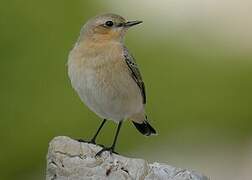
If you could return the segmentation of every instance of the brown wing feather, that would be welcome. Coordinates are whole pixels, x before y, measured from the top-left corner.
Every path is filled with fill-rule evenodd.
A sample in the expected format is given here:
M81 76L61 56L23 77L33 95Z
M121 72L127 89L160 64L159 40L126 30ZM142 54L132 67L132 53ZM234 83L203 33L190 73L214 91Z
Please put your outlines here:
M135 60L134 59L132 55L131 55L126 47L124 47L124 58L128 66L130 71L131 71L132 78L134 79L140 89L143 99L143 104L146 104L146 97L145 86L143 81L138 67Z

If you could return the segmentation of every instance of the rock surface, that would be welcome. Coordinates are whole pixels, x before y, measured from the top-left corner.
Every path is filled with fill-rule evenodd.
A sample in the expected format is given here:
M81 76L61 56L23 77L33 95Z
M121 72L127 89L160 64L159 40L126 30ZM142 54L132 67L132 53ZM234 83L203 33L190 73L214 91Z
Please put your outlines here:
M59 137L55 137L50 143L47 158L47 165L46 180L116 180L209 180L207 177L199 173L185 169L178 168L168 165L155 162L156 163L149 164L146 160L140 159L129 158L122 156L114 154L110 155L108 152L104 152L101 157L96 158L95 155L101 148L100 146L85 143L81 143L68 137L61 136Z

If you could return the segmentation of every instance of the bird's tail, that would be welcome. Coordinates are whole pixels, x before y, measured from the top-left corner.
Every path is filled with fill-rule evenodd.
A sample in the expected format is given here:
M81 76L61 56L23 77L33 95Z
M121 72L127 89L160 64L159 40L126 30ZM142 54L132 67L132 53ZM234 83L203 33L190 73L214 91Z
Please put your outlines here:
M147 136L154 135L156 134L156 130L146 121L148 120L145 120L141 123L137 123L133 121L132 121L134 125L141 134L142 132L142 134Z

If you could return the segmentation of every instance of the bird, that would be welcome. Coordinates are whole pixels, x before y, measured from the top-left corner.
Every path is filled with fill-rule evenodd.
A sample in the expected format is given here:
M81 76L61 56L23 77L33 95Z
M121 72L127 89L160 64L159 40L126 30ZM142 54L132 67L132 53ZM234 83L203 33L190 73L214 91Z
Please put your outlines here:
M127 48L124 43L124 39L127 31L132 27L143 22L141 21L127 21L126 19L119 15L110 13L98 15L88 20L81 29L78 39L68 56L68 75L73 88L87 107L103 120L93 138L87 142L96 144L96 139L107 120L111 120L118 124L112 146L106 147L105 146L95 155L100 156L103 152L108 151L111 153L116 153L115 148L119 132L123 121L128 119L132 122L138 131L144 135L148 136L156 134L156 130L148 122L145 110L146 100L146 95L145 86L136 61Z

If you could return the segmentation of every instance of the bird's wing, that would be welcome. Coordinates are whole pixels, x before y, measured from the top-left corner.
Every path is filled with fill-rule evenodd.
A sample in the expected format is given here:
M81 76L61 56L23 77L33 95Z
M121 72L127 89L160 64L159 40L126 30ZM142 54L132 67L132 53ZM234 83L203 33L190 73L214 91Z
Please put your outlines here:
M143 104L146 104L146 97L145 86L140 73L139 69L135 60L132 55L131 55L126 47L124 47L124 58L126 62L126 63L128 66L131 73L131 75L134 80L137 84L140 89L143 99Z

